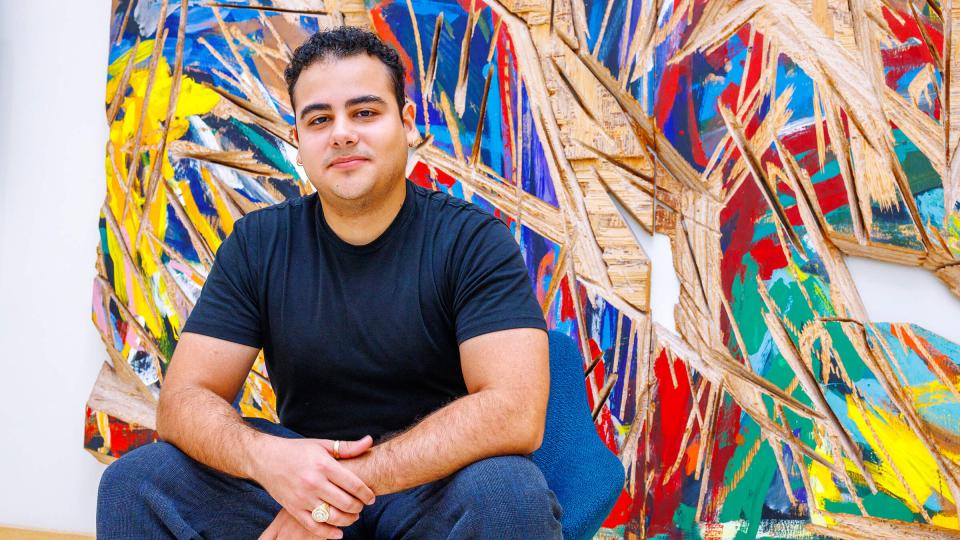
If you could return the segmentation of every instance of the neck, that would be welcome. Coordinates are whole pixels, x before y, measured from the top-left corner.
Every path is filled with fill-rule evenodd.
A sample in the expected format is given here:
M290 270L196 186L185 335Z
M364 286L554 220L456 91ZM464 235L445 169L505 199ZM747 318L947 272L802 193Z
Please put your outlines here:
M394 184L389 192L378 200L346 201L330 201L319 197L325 221L332 231L343 241L353 245L365 245L375 240L385 231L397 216L404 202L406 194L406 180L402 179Z

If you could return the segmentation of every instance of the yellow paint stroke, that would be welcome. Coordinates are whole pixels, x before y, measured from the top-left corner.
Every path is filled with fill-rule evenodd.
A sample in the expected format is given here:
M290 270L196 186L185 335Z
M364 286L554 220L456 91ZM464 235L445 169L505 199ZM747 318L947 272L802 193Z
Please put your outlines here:
M246 379L240 405L241 411L244 416L262 418L275 422L279 422L276 413L276 398L272 388L267 379L267 375L262 350ZM256 404L260 405L259 409Z
M160 337L163 333L163 327L158 319L153 305L148 303L146 296L146 291L142 290L139 281L133 277L140 270L130 267L122 253L119 243L120 241L109 228L106 230L107 246L114 270L113 275L113 286L119 300L141 319L140 323L145 326L154 337ZM146 264L150 257L141 257L141 264Z
M111 98L114 94L120 77L121 77L131 54L135 54L136 56L134 63L139 64L147 60L151 55L154 48L154 40L141 41L136 49L129 49L112 62L108 67L108 75L110 79L107 85L107 93L106 102L109 103Z
M811 274L803 271L801 267L797 264L795 260L791 257L789 260L791 270L796 277L799 282L804 283L810 278Z
M950 249L956 256L960 257L960 212L953 212L946 217L946 241Z
M831 471L827 466L812 460L808 470L810 480L811 488L816 498L818 508L824 508L824 501L837 501L841 500L842 494L833 479Z
M173 298L173 292L169 290L167 283L158 271L151 276L151 283L153 291L153 301L163 317L166 317L171 325L176 328L180 328L185 321L180 320L179 313L175 305L171 304L170 299Z
M156 190L155 194L150 207L147 211L147 218L150 229L157 238L164 238L165 236L167 221L167 197L165 189L160 188Z
M864 403L868 418L864 418L859 407L847 397L849 419L854 422L869 445L875 449L882 445L896 465L910 489L921 503L935 493L947 500L953 502L952 496L941 476L936 463L927 448L914 432L899 416L895 416L884 410ZM898 498L914 511L919 512L903 485L887 463L879 464L867 463L868 468L874 479L878 488ZM886 458L883 451L875 450L877 455L885 462ZM956 525L956 517L951 521Z
M119 300L125 304L129 304L129 299L124 259L119 242L111 228L107 227L105 232L107 248L107 252L103 256L108 257L113 267L113 283L112 285Z
M164 334L164 328L156 315L156 306L148 302L147 291L142 290L139 283L133 281L135 290L134 301L134 305L131 311L144 320L141 323L149 332L154 337L158 338Z
M158 270L157 262L154 258L158 256L152 248L153 242L148 239L144 236L141 240L137 247L140 260L140 265L144 275L152 279L157 275Z
M111 436L109 424L109 418L107 414L100 411L94 411L98 431L100 434L103 441L103 446L97 450L101 453L108 454L111 446Z
M179 182L181 196L183 200L183 206L191 222L206 242L212 252L216 252L219 246L222 241L220 237L214 230L207 218L202 215L193 197L187 181Z
M949 388L945 384L938 380L934 380L926 384L904 387L911 395L914 405L919 409L946 404L948 405L956 403L956 399Z
M123 113L110 125L110 141L119 149L135 137L143 105L150 74L148 67L142 67L134 70L130 75L129 88L121 106ZM188 116L209 113L221 98L216 92L195 82L187 76L182 76L176 106L167 136L167 141L178 139L184 135L189 127ZM142 130L142 143L148 146L157 146L163 133L162 124L167 116L173 79L170 67L162 55L159 60ZM120 79L116 78L108 82L107 95L112 96ZM141 48L151 42L141 42Z
M234 224L234 219L227 206L220 191L216 185L207 168L203 167L201 170L201 176L208 186L208 193L210 194L219 219L220 227L227 236L232 233Z
M931 516L931 524L934 525L949 529L957 529L957 521L956 517L946 514L935 514Z
M119 170L115 173L114 171L117 164L111 164L111 159L108 154L105 158L105 163L106 179L107 183L106 188L106 203L111 210L114 216L118 216L122 211L125 195L124 188L120 181Z
M458 161L463 162L465 161L460 139L460 126L457 115L453 111L452 105L446 92L440 89L440 107L445 119L450 135L450 139L454 147L454 150Z

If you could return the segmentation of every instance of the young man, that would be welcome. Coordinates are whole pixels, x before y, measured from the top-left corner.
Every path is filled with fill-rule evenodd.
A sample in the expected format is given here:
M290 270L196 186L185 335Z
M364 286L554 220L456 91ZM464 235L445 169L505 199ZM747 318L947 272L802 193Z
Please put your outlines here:
M542 441L549 384L546 327L515 241L502 221L464 201L416 186L404 177L409 146L418 141L414 106L403 98L403 68L397 53L368 31L345 27L316 34L296 51L286 74L295 115L300 162L318 192L254 212L237 221L232 235L222 243L199 300L187 322L165 378L157 413L157 426L162 442L137 449L108 467L100 484L98 538L173 536L180 538L560 538L559 504L528 456ZM231 405L261 347L276 394L281 425L242 419Z

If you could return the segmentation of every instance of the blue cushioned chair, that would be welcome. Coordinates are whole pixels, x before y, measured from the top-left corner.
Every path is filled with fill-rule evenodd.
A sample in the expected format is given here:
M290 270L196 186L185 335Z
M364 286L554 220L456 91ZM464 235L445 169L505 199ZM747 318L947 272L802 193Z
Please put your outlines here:
M624 469L620 461L603 443L595 427L587 400L582 358L575 342L569 337L557 331L549 331L550 390L544 438L541 447L531 456L545 476L548 485L555 494L563 508L561 521L564 539L577 540L592 538L612 509L622 490L625 480Z

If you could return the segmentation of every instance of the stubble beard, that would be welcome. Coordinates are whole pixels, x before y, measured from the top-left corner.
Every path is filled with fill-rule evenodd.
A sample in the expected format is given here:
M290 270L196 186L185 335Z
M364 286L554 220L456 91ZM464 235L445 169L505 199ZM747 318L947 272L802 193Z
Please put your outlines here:
M405 163L395 163L389 170L380 171L380 173L367 181L368 187L359 193L342 189L341 185L345 183L349 184L356 181L363 182L363 179L353 179L347 178L341 179L334 183L331 189L334 200L330 201L336 208L338 214L346 216L364 214L378 203L382 203L391 190L395 188L394 182L398 182L404 178Z

